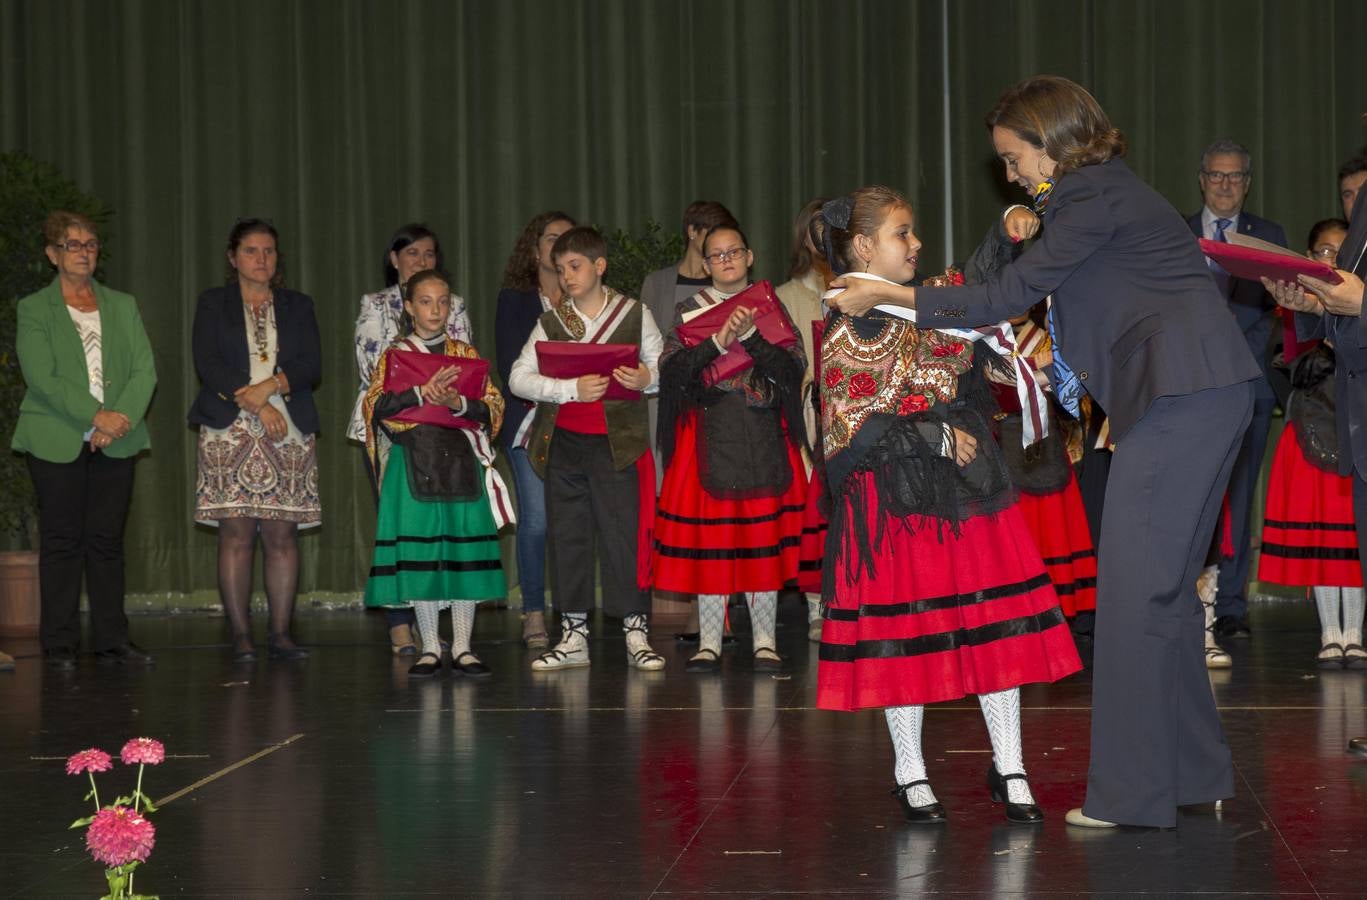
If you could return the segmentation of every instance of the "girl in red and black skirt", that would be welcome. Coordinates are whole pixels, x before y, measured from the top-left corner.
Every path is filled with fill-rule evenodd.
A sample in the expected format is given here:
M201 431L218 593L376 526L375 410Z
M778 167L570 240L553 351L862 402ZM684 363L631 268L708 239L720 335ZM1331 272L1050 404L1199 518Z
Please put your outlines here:
M817 705L828 710L884 707L895 749L896 795L909 822L940 823L946 817L928 782L921 746L923 704L978 694L994 750L987 783L994 800L1005 801L1008 820L1027 823L1043 820L1026 781L1021 741L1019 684L1057 680L1082 668L1056 593L1014 500L1014 490L988 426L993 404L982 371L999 359L968 335L926 330L876 309L859 318L835 314L828 321L822 347L823 447L831 508L824 599L827 605L818 672ZM835 272L902 283L912 279L920 243L912 231L912 210L900 194L873 186L827 204L813 226Z
M1317 660L1321 668L1367 668L1367 652L1363 646L1364 593L1353 510L1351 477L1337 475L1337 431L1334 416L1334 354L1328 346L1297 347L1293 332L1284 343L1294 388L1287 409L1288 426L1281 432L1270 474L1258 575L1259 580L1294 586L1311 586L1321 624L1321 647ZM1338 249L1347 235L1348 223L1340 219L1327 219L1311 227L1308 256L1334 266ZM1290 358L1295 349L1302 349L1300 357Z
M698 595L700 648L685 667L688 672L718 671L727 600L733 592L745 592L750 609L754 669L773 671L783 666L774 644L777 591L797 578L806 480L800 451L806 440L800 393L806 364L801 342L785 349L773 345L754 326L754 310L740 305L712 337L686 349L678 328L694 314L726 301L747 287L753 256L742 230L732 225L711 229L704 241L704 263L713 285L678 304L660 359L659 444L666 469L656 512L654 588ZM754 365L730 377L708 378L708 368L737 342L751 357Z

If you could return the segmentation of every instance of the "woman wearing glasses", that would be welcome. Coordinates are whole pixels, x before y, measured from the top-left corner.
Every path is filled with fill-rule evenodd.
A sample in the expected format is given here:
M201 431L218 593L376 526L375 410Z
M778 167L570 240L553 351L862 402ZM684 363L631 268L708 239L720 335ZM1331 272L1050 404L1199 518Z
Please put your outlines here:
M56 211L44 223L47 256L57 275L47 287L18 301L16 349L26 386L11 449L25 453L39 506L41 607L40 640L47 662L55 668L73 669L80 640L79 602L83 575L89 598L93 645L99 663L151 665L152 657L130 642L124 607L123 532L131 497L135 455L150 446L144 418L156 383L152 351L134 298L98 283L94 278L100 245L94 221L78 213Z
M806 442L800 389L807 364L801 342L787 349L774 346L754 326L754 309L738 306L711 339L685 348L679 327L694 314L726 301L747 288L753 257L743 232L733 224L709 230L702 244L704 264L713 284L675 306L674 324L660 357L659 445L666 467L655 523L654 585L657 589L698 595L700 648L687 665L687 672L718 672L727 598L734 592L746 592L751 612L753 668L771 672L783 666L774 644L777 591L797 578L806 484L800 447ZM754 362L750 368L710 382L707 367L734 346L742 346ZM776 301L774 305L786 319L788 315Z
M234 225L227 243L227 284L206 290L199 298L193 326L193 358L203 385L186 418L200 428L195 521L218 528L218 587L232 631L232 656L237 663L256 660L249 617L255 547L258 534L263 546L263 567L269 614L268 649L271 659L303 660L309 653L294 643L290 631L299 573L297 531L321 522L316 447L319 417L311 392L320 379L321 357L319 334L311 297L285 288L276 228L267 220L245 218Z

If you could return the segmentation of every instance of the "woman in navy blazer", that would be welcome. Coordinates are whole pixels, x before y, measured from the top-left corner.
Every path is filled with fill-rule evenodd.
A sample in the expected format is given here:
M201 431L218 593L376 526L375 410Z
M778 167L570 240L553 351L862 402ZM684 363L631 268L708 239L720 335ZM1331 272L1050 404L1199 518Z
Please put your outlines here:
M218 582L221 599L232 630L234 660L244 662L255 660L249 614L256 536L261 535L270 624L267 643L271 658L302 659L308 654L291 640L290 629L299 573L297 530L321 522L316 450L319 419L312 392L321 374L320 340L311 297L285 288L278 257L276 229L267 220L251 219L237 222L228 240L228 284L206 290L199 298L193 327L193 356L202 386L186 418L201 428L197 454L196 521L218 527Z
M1043 237L988 283L955 288L891 287L856 279L833 301L845 312L860 314L879 302L915 308L920 327L975 327L1012 318L1052 295L1051 327L1055 340L1055 390L1065 406L1087 391L1109 416L1116 443L1100 539L1090 771L1084 807L1068 812L1068 823L1102 828L1117 824L1166 827L1176 824L1176 806L1219 800L1233 795L1232 766L1203 660L1203 613L1194 586L1216 525L1226 484L1252 411L1253 381L1260 373L1181 215L1124 164L1125 141L1090 94L1068 79L1042 75L1023 82L1006 93L986 120L1008 178L1036 195Z

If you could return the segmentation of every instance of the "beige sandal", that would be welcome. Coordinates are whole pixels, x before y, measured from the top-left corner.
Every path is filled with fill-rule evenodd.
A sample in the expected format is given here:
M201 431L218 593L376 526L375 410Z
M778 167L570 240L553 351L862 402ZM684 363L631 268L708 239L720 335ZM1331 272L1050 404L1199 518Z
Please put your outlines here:
M388 630L391 642L391 649L394 655L417 655L417 648L411 626L407 624L395 625Z
M523 615L522 641L529 650L545 650L549 645L548 635L546 631L544 613L538 611Z

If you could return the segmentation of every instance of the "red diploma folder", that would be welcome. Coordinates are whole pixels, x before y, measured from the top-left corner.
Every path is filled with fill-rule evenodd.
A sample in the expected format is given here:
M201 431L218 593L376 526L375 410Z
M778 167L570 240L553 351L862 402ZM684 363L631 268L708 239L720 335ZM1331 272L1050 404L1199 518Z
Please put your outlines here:
M774 292L770 281L764 280L752 285L740 293L695 316L678 326L677 333L684 346L691 348L711 338L723 325L737 307L747 307L755 311L755 325L766 340L778 347L786 348L795 345L799 339ZM704 374L705 383L710 386L745 371L753 366L753 361L738 341L709 366Z
M613 369L622 366L633 368L639 366L639 347L628 344L602 344L561 341L537 341L536 348L539 373L544 376L563 379L577 378L584 375L603 375L609 378L608 388L602 400L641 400L641 393L624 387L612 377Z
M453 357L441 354L404 350L392 350L388 356L383 389L390 393L399 393L427 383L438 370L448 366L454 366L458 371L452 384L463 398L482 401L488 380L489 362L482 359ZM445 406L424 403L404 410L392 418L398 421L434 425L442 427L474 429L479 427L479 423L455 415Z
M1235 277L1256 280L1263 276L1273 281L1296 283L1300 273L1334 284L1341 283L1341 277L1329 266L1275 246L1270 249L1255 245L1248 239L1241 235L1238 243L1231 234L1229 244L1201 238L1199 242L1202 252Z

